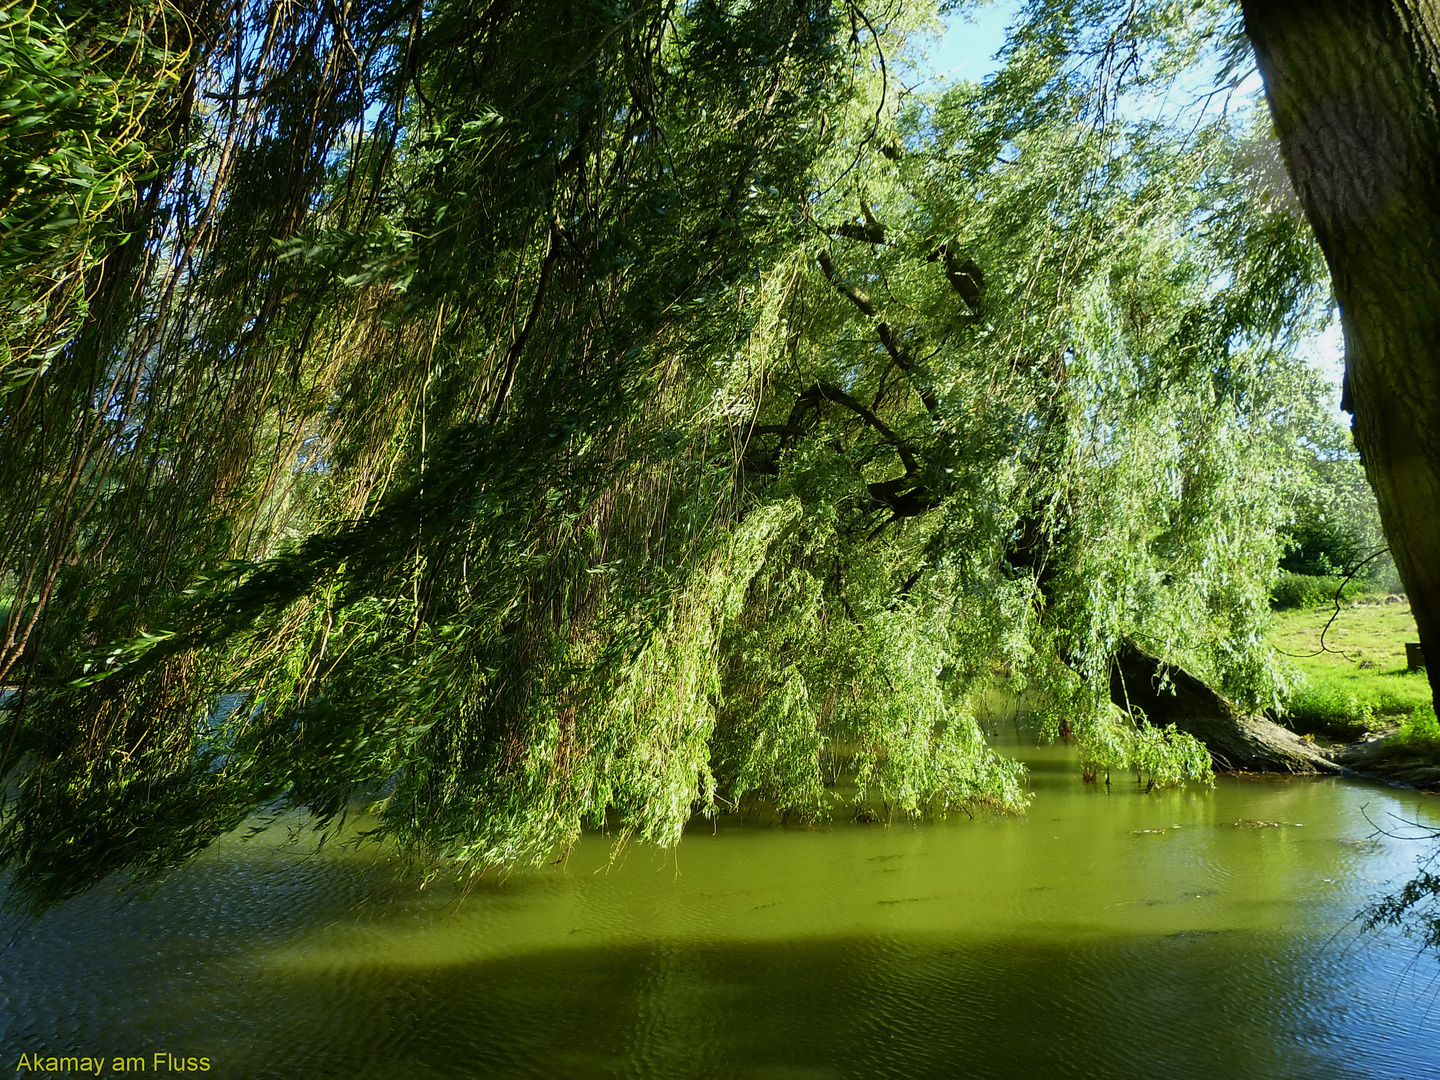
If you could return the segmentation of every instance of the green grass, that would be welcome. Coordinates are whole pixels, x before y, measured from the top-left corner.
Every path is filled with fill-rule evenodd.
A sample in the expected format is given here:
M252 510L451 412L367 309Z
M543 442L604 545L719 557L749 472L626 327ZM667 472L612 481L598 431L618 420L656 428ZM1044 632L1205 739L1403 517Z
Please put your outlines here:
M1269 640L1304 677L1291 698L1287 723L1297 732L1350 740L1372 731L1387 729L1409 718L1421 706L1430 706L1431 692L1425 672L1407 673L1404 643L1417 640L1415 623L1407 604L1377 602L1344 606L1325 636L1325 651L1320 651L1320 633L1334 612L1333 607L1276 611Z

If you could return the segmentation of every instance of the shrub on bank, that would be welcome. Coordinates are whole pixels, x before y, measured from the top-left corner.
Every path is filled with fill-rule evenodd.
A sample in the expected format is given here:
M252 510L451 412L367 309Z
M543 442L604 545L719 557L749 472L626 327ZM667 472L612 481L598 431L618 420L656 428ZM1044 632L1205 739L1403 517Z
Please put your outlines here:
M1297 689L1289 701L1287 713L1282 722L1292 730L1303 735L1321 735L1339 741L1353 741L1362 737L1368 732L1381 730L1408 716L1401 724L1409 723L1425 709L1430 709L1430 724L1434 725L1433 708L1428 705L1417 706L1413 697L1382 688L1365 694L1366 687L1359 687L1361 692L1322 682L1315 682ZM1440 729L1437 729L1437 749L1440 749ZM1430 729L1422 727L1415 729L1422 734Z
M1320 735L1343 741L1354 741L1375 727L1376 706L1370 702L1360 700L1354 693L1335 687L1321 684L1302 687L1291 698L1285 723L1294 731L1302 735Z
M1426 704L1416 707L1410 716L1401 726L1393 741L1406 748L1425 754L1440 754L1440 722L1438 722L1433 704Z

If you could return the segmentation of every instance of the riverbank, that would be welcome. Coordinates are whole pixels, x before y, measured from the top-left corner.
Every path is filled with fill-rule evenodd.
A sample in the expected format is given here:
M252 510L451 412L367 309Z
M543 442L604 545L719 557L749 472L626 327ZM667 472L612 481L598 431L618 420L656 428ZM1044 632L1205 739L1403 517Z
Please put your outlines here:
M1440 790L1440 727L1436 724L1426 672L1407 669L1405 643L1416 640L1416 625L1404 597L1392 596L1343 603L1338 615L1333 606L1276 611L1269 639L1291 668L1296 685L1281 723L1314 743L1341 766L1368 777L1429 790Z

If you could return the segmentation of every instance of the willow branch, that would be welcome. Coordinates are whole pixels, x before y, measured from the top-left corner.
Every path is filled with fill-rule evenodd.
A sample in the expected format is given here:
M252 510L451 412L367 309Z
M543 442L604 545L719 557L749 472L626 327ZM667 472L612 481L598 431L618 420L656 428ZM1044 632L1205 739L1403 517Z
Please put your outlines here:
M863 225L853 221L843 223L829 231L847 238L875 245L885 245L887 236L887 227L875 218L873 211L863 193L860 197L860 205L864 221Z
M552 221L547 253L542 265L533 301L525 323L507 351L505 370L489 418L491 425L496 422L512 387L520 356L535 326L545 302L554 268L560 253L560 246L555 242L559 224Z
M867 407L833 384L817 383L805 391L798 402L826 400L842 406L853 412L868 424L888 443L895 448L905 466L907 478L920 470L912 448L889 426Z

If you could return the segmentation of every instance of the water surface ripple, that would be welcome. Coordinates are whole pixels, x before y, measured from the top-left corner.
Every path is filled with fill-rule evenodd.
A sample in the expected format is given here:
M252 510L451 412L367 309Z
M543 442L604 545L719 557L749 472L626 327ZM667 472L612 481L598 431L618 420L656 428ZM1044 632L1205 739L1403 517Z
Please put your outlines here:
M1440 1076L1440 965L1399 935L1357 940L1348 923L1361 903L1409 876L1427 845L1376 834L1370 822L1440 821L1440 799L1363 782L1325 778L1221 778L1216 788L1145 794L1130 781L1100 788L1080 782L1066 748L1029 749L1035 800L1026 817L788 829L729 823L694 828L674 853L632 847L616 856L605 837L585 837L564 863L457 891L417 889L383 853L332 849L311 857L268 838L224 841L149 897L118 905L110 896L87 896L22 929L0 957L0 1068L11 1071L22 1053L208 1056L213 1077L661 1078L1163 1077L1421 1080Z

